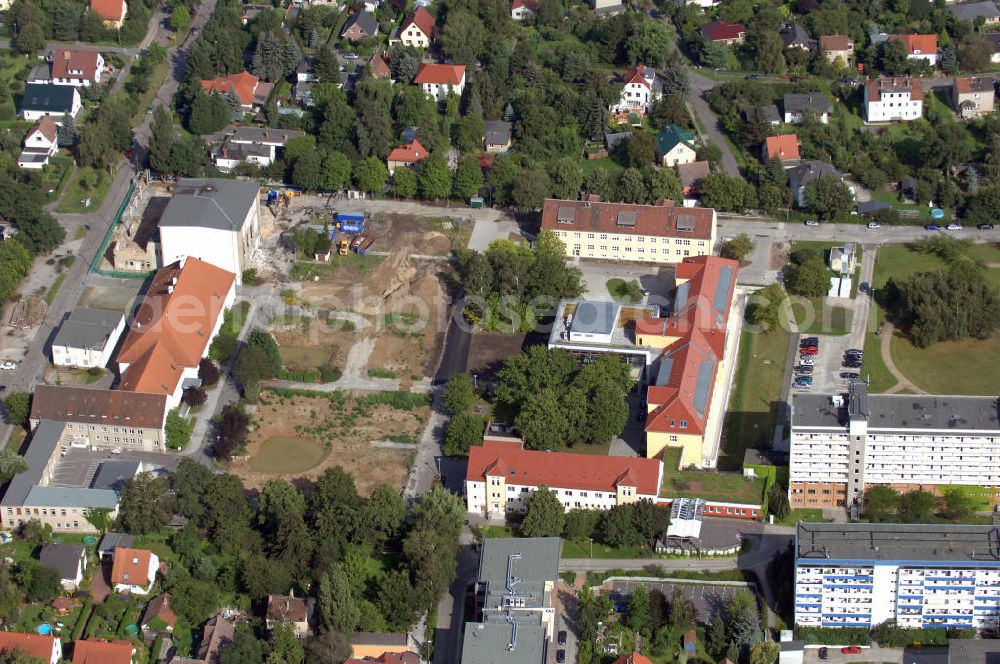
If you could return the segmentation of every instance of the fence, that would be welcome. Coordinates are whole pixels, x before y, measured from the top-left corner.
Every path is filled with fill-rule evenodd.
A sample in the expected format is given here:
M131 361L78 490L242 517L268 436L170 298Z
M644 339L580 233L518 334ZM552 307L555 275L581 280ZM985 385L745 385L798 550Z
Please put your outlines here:
M133 194L138 185L138 179L134 178L131 182L124 198L116 213L114 218L103 240L90 265L90 271L101 276L119 278L146 279L150 273L134 273L100 269L100 263L107 251L115 231L122 221L123 216L130 205Z

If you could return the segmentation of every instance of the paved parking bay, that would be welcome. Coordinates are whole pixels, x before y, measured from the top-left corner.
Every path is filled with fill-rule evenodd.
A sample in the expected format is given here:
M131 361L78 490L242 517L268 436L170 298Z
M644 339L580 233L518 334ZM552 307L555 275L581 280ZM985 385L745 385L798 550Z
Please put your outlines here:
M635 279L639 282L641 287L649 291L650 295L644 298L645 302L658 305L662 308L671 304L675 284L674 268L650 263L630 263L610 262L576 259L571 264L581 270L586 288L583 299L610 300L611 296L607 288L607 280L617 278L627 281Z

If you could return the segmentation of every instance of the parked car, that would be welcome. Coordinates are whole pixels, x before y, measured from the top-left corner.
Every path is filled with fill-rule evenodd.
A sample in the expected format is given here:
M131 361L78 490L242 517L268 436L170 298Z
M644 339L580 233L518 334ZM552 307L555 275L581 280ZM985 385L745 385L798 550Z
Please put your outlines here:
M878 229L880 228L880 224L876 222L873 221L868 223L867 227L870 229Z
M809 346L811 347L806 347L800 348L800 354L809 355L813 355L818 354L818 348L814 346Z
M556 653L556 660L557 664L564 664L566 660L566 655L565 650L559 649Z
M815 360L813 356L805 356L800 358L800 364L806 366L811 366L815 364Z
M558 632L557 639L558 645L562 646L567 643L567 630L561 630Z
M751 74L747 76L746 75L745 80L758 80L762 78L762 74Z
M795 372L801 375L807 375L812 374L814 370L814 366L804 365L796 367Z
M819 226L821 224L816 220L807 220L804 222L806 226L815 227Z
M841 649L842 654L859 654L863 651L860 646L848 646Z
M17 364L13 361L5 361L0 364L0 369L5 370L12 370L16 368Z
M951 223L947 225L947 230L952 231L956 231L961 230L964 228L960 225L955 223Z
M800 383L811 384L813 381L813 377L809 376L796 376L794 383Z
M929 224L925 226L925 229L929 231L937 231L941 230L941 226L940 226L936 224Z
M867 282L861 282L859 285L859 291L863 293L870 293L871 291L871 287L869 283Z
M348 60L356 60L359 58L358 54L354 53L349 53L344 57Z
M862 355L864 354L864 350L859 348L851 348L846 351L846 354L853 354Z
M980 224L976 227L980 230L993 230L994 228L994 224L984 223Z
M856 379L861 375L857 372L842 372L839 374L841 379Z
M819 337L806 337L800 340L800 346L818 346L819 342Z
M828 655L828 649L827 647L823 647L819 649L818 653L819 659L823 660L827 659Z

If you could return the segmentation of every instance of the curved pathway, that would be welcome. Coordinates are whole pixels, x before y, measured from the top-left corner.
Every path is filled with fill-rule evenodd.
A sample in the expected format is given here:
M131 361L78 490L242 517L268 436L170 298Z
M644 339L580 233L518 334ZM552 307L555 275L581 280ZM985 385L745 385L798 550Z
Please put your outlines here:
M891 341L895 333L895 327L887 321L884 324L882 334L880 338L880 352L881 358L885 366L897 381L895 385L884 393L891 394L899 393L904 390L909 390L917 394L927 394L927 392L910 381L898 368L895 364L891 356Z

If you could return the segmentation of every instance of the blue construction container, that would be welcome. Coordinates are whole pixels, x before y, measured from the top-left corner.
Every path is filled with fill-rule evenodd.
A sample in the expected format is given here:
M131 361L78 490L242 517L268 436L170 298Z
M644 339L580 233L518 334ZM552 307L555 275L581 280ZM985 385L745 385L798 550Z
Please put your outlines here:
M335 216L335 222L338 229L345 233L362 233L364 230L365 216L363 213L356 213L338 212Z
M267 205L273 205L277 204L278 200L278 192L275 190L271 190L267 192L267 196L266 201Z

